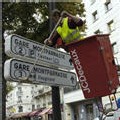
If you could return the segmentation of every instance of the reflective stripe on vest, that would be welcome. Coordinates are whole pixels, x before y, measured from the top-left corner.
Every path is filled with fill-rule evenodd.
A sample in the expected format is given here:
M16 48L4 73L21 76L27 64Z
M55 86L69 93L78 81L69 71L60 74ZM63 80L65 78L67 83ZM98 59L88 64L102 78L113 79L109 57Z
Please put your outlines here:
M69 43L75 40L80 40L81 37L80 32L77 26L75 29L70 29L68 25L68 16L67 18L63 18L63 22L62 20L63 23L61 27L60 25L57 29L57 33L58 32L62 39L65 43Z

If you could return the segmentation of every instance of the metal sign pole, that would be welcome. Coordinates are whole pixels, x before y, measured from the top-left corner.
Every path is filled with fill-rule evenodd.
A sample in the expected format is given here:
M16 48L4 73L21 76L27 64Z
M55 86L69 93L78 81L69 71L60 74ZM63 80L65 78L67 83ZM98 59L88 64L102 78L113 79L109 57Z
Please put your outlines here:
M55 69L53 68L40 65L36 64L38 65L34 66L34 68L33 67L33 63L22 61L24 60L10 59L5 61L4 70L4 76L6 80L14 81L19 82L26 83L39 84L55 86L65 86L74 87L76 84L76 74L72 72L70 72L63 70ZM32 68L34 69L31 71L31 67ZM26 78L28 77L28 79L24 79ZM30 75L30 70L31 72L31 74Z
M61 120L61 112L60 99L60 91L59 87L57 87L53 86L52 89L52 99L53 113L53 120Z
M4 77L4 67L3 67L4 66L4 62L5 62L5 57L6 56L4 52L4 40L2 40L2 82L0 81L0 85L2 83L2 85L1 85L2 89L0 88L0 90L3 90L1 91L2 92L2 98L0 98L0 99L2 99L2 103L1 103L1 101L0 101L0 104L2 104L2 107L0 107L0 110L2 108L2 120L5 120L6 117L6 81ZM1 116L0 117L1 118ZM2 38L3 39L3 38ZM0 95L1 95L1 94ZM1 106L1 105L0 105ZM1 115L1 114L0 115Z
M1 43L0 44L1 48L2 46L2 50L0 50L0 54L2 58L2 62L0 59L0 66L1 70L0 68L0 73L2 73L2 76L0 78L0 120L5 120L6 118L6 80L4 78L4 63L6 58L5 55L6 57L4 50L4 42L3 31L5 30L0 30L3 32L1 33L0 34L2 34L0 38L0 40L3 42ZM0 22L2 22L2 12L0 12ZM0 11L2 11L2 2L0 2ZM0 29L2 29L1 27Z
M61 114L60 101L60 94L59 87L52 86L52 101L53 115L53 120L61 120ZM55 7L55 3L54 2L50 2L49 4L49 8L50 14L51 12ZM51 17L50 20L50 32L51 32L53 25Z
M2 63L1 62L0 64L2 64L2 75L0 82L0 90L1 92L0 93L3 93L1 94L0 95L1 96L3 97L0 97L0 109L3 109L1 110L0 111L0 119L5 120L6 118L6 81L4 77L4 64L6 57L4 50L4 42L3 33L2 35L2 51L0 51L2 54Z

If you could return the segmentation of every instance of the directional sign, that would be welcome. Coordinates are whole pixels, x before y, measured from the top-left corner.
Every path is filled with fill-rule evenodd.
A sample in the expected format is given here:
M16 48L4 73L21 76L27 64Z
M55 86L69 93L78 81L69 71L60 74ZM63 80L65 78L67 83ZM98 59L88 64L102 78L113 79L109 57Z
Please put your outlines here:
M52 66L56 66L60 68L71 69L73 69L74 68L72 62L71 63L71 58L69 54L59 51L58 50L48 46L45 47L41 55L40 53L43 48L44 44L41 44L37 42L33 41L30 40L20 36L16 35L12 35L8 36L5 40L5 52L8 56L13 57L15 57L20 59L24 59L26 61L35 62L36 59L40 59L38 60L38 64L43 64L47 66L48 65Z
M37 65L33 67L33 64L32 63L24 62L20 60L12 59L5 61L4 78L5 76L6 80L12 80L18 82L20 81L24 83L25 81L25 83L42 84L56 86L75 86L76 84L76 74L72 72L65 71L57 69L55 69L47 67L41 65ZM28 80L25 79L28 78ZM31 70L31 74L30 72Z

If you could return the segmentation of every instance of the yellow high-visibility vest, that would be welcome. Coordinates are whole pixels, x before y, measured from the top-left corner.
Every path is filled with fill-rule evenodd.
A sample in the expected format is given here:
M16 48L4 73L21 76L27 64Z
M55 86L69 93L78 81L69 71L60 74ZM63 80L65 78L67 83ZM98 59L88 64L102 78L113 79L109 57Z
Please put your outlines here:
M74 29L70 29L68 25L68 17L64 18L63 17L62 26L59 26L57 29L58 34L60 35L62 39L65 43L69 43L75 40L80 40L81 38L80 32L78 27L77 27Z

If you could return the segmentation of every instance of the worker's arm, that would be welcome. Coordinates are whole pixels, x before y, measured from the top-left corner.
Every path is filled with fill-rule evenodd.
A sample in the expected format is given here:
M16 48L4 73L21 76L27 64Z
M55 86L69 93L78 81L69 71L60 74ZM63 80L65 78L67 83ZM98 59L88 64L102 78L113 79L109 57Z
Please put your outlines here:
M47 39L43 42L46 44L52 47L54 47L56 44L57 40L60 36L57 32L56 30L53 35L52 35L50 39Z
M52 47L54 47L56 45L57 41L60 36L57 32L56 30L51 38L52 43Z

